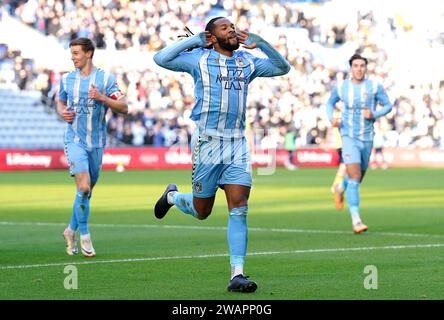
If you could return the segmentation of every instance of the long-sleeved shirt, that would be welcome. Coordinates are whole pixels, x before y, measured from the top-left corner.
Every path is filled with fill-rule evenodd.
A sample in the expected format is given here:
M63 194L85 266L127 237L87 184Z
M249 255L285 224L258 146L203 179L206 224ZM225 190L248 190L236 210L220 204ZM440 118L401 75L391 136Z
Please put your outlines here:
M249 83L257 77L269 77L283 75L289 72L290 65L271 45L257 35L249 34L247 44L253 42L266 54L268 58L259 58L243 50L234 51L231 57L223 55L212 49L203 48L205 44L205 33L203 32L191 37L177 42L159 51L154 57L154 61L159 65L170 70L190 73L194 79L196 100L191 115L191 119L197 122L200 132L205 134L227 138L239 138L244 137L246 104ZM185 50L198 47L190 51Z
M385 115L391 111L392 105L382 85L371 79L366 79L358 84L353 83L350 78L346 80L337 84L333 89L330 97L326 105L327 114L330 121L333 121L333 112L336 104L339 100L343 101L344 107L341 118L341 124L340 128L341 136L347 136L358 139L362 141L372 141L374 136L374 120ZM366 109L370 109L373 115L373 119L366 119L362 111ZM383 107L377 110L378 101Z

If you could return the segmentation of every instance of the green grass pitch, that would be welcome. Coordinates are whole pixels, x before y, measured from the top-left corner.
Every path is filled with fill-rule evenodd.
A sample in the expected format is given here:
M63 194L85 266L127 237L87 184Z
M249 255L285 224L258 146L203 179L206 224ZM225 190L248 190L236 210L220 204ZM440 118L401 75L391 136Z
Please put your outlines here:
M168 182L176 182L181 191L190 192L190 171L103 171L91 201L90 228L97 256L88 260L80 254L71 258L65 254L62 233L70 218L75 186L67 171L52 171L0 173L0 299L168 299L175 300L220 299L225 300L248 299L256 300L349 299L444 299L444 169L407 169L369 170L361 189L361 216L370 229L366 234L353 235L348 210L335 211L330 187L335 169L301 169L294 171L279 170L272 175L254 175L248 215L249 241L245 272L260 285L256 292L248 295L228 293L229 261L226 235L227 211L224 193L219 189L213 213L206 221L200 221L184 214L173 208L163 220L155 220L152 208ZM65 290L65 265L73 265L77 268L78 290ZM377 289L366 289L364 284L369 282L369 275ZM375 265L377 272L365 273L364 268Z

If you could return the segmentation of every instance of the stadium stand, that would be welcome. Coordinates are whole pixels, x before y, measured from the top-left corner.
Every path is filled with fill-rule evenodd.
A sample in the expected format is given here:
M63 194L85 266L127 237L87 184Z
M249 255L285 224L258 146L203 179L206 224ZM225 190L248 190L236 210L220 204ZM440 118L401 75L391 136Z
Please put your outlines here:
M0 148L48 149L63 149L63 134L66 126L60 118L41 101L41 92L37 91L16 91L9 89L0 89Z
M196 31L201 30L206 20L215 15L231 16L239 28L262 34L292 63L293 69L287 76L251 83L247 119L254 132L263 132L255 141L257 146L282 147L284 140L283 126L297 132L298 147L329 144L329 130L324 108L329 92L337 78L343 78L348 69L347 60L352 53L359 51L370 60L369 73L383 82L396 108L379 123L387 147L415 147L419 148L444 147L444 112L442 106L444 95L444 64L432 62L442 60L444 36L437 26L443 10L428 9L427 20L421 19L408 6L386 7L383 1L376 1L371 10L352 1L326 1L321 5L312 3L265 1L197 1L191 6L189 1L117 1L61 0L41 1L31 0L26 1L5 1L5 11L48 38L56 38L61 47L66 47L70 40L78 36L91 37L108 57L117 53L125 55L135 51L141 52L145 59L126 59L130 61L148 60L134 67L121 65L111 71L117 74L120 87L126 92L130 106L130 114L125 118L111 113L107 114L109 134L124 144L136 146L167 146L188 141L195 125L188 119L193 103L193 86L189 77L185 75L178 76L152 67L148 61L154 52L177 38L185 25ZM25 86L16 80L22 90L41 90L50 102L56 91L61 70L48 70L41 67L28 74ZM413 42L422 59L414 64L417 58L410 48ZM12 74L0 71L0 83ZM47 87L40 83L49 78ZM0 66L6 64L5 59L0 59ZM21 68L14 79L20 79Z

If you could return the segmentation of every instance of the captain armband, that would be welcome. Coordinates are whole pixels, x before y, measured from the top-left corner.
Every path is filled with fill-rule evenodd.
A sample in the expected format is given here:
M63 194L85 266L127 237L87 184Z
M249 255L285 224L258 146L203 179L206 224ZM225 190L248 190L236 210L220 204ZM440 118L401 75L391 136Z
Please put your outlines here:
M122 98L125 95L120 91L121 90L117 91L111 94L110 97L110 98L114 100L118 100Z

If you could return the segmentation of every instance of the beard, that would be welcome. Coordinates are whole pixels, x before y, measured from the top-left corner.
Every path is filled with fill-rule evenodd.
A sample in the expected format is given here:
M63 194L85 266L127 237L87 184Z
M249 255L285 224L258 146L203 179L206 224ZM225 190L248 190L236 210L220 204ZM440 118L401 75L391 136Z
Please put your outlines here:
M237 40L236 44L231 44L229 40L230 39L225 39L217 37L216 37L218 41L219 46L223 49L225 50L232 51L236 50L240 47L239 40Z

